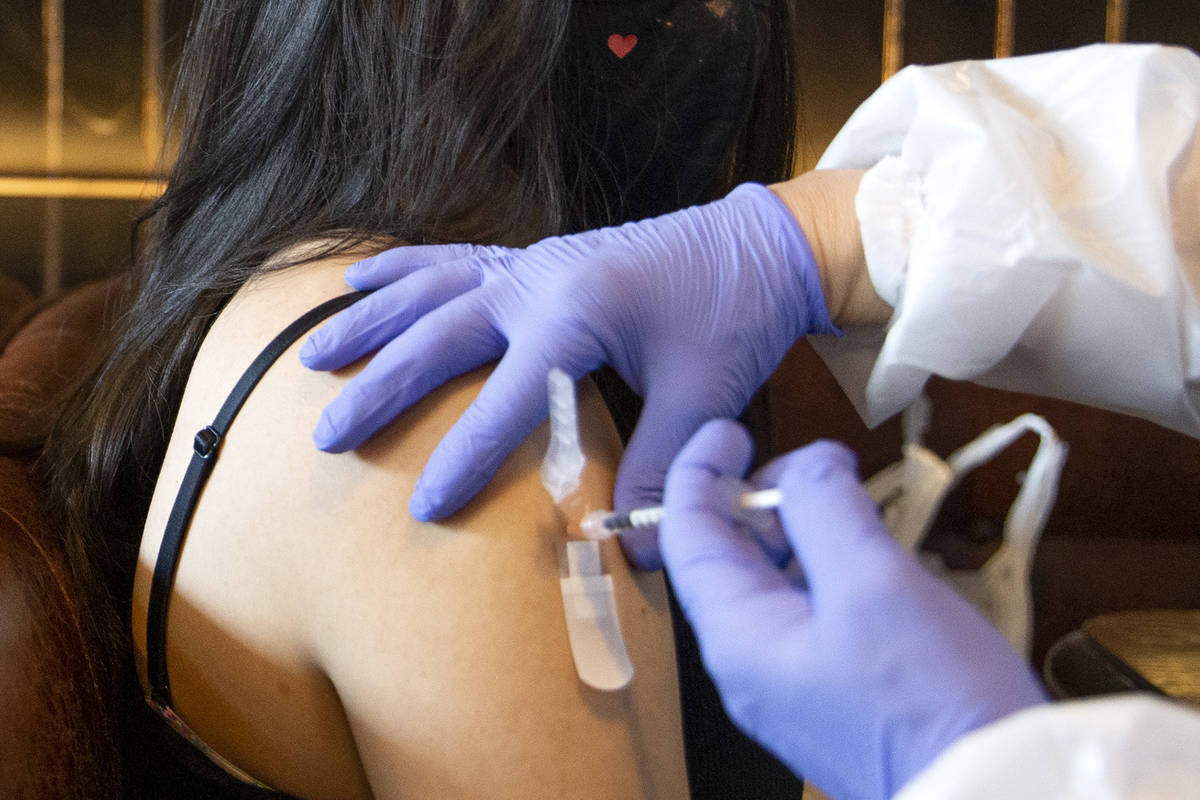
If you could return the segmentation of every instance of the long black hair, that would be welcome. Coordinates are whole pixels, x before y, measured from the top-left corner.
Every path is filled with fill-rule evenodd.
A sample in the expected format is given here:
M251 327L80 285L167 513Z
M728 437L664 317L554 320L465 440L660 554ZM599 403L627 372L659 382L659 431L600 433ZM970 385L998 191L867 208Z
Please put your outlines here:
M557 99L569 94L563 55L571 18L571 0L374 0L204 0L189 26L169 118L175 160L165 193L140 217L123 310L99 363L65 404L42 457L52 502L76 565L111 588L122 618L126 611L138 540L188 371L208 326L227 299L275 253L295 243L319 239L332 242L320 256L369 241L418 243L457 240L509 243L589 225L582 209L591 186L585 148L571 136L579 127ZM750 125L734 145L727 168L713 183L717 193L744 179L779 180L790 171L795 113L790 3L776 1L770 61L759 84Z

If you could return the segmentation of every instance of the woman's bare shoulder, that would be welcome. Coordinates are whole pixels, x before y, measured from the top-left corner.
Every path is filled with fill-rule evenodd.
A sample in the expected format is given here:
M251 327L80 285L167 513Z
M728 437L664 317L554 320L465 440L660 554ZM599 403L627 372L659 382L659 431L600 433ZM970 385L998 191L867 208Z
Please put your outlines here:
M350 784L381 797L400 795L505 797L547 793L583 797L682 796L686 793L671 636L661 576L630 574L614 544L604 555L616 582L621 618L637 675L630 689L608 696L579 686L570 657L557 578L564 522L539 483L538 468L547 439L540 429L506 461L495 480L460 513L441 524L417 523L407 512L407 498L428 454L473 398L488 374L486 369L452 380L352 454L332 455L316 451L310 436L322 409L359 365L337 373L313 373L299 364L299 341L266 374L231 427L191 525L172 600L168 652L177 705L208 743L270 784L309 796L345 796ZM273 336L317 303L347 291L341 276L351 258L334 258L264 276L245 287L216 320L195 362L146 526L134 605L135 637L142 642L148 576L195 431L208 424L244 368ZM593 389L581 397L582 434L590 462L579 497L584 507L608 506L619 449L610 421Z

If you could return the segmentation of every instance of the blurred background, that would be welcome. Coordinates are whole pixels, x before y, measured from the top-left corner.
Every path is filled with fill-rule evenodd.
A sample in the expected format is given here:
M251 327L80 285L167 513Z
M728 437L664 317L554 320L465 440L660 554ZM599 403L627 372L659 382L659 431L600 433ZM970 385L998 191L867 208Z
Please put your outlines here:
M44 297L122 267L130 255L130 222L139 209L158 189L154 168L162 146L163 108L167 82L191 8L191 2L156 0L3 0L0 4L0 273L18 279Z
M1 0L0 5L0 271L47 295L120 267L129 254L128 222L157 187L154 167L161 149L163 108L171 72L194 0ZM1200 0L794 0L801 23L802 152L803 166L811 166L848 115L889 74L904 64L1031 53L1101 41L1160 41L1200 47Z
M158 187L154 167L162 146L162 118L168 83L194 0L1 0L0 5L0 271L47 295L120 267L129 254L128 222ZM1200 47L1200 1L1188 0L794 0L801 23L801 55L803 166L811 166L850 112L889 74L904 64L1031 53L1105 40L1158 41Z
M129 258L131 219L159 187L155 166L162 148L163 110L171 74L192 6L191 0L0 0L0 272L45 298L122 268ZM1058 504L1039 551L1035 578L1038 606L1035 660L1055 638L1096 613L1127 608L1200 607L1200 490L1200 446L1191 440L1136 420L1057 402L937 382L933 383L934 417L928 443L943 456L989 426L1030 409L1046 415L1072 447ZM1026 54L1102 41L1165 42L1200 48L1200 0L795 0L801 24L802 166L811 166L848 115L887 76L905 64ZM844 439L860 452L864 476L899 458L899 430L895 422L867 431L810 349L801 343L772 380L768 403L772 426L768 442L777 453L822 436ZM953 498L938 526L949 553L970 562L995 547L1004 516L1034 445L1030 440L973 477Z

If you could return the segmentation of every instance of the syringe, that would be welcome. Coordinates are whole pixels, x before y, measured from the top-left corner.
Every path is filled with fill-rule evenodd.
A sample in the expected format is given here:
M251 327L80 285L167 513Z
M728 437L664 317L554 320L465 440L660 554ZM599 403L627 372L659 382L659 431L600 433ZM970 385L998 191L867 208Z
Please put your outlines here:
M620 513L609 510L595 510L585 515L581 523L581 529L585 537L596 540L604 539L631 529L650 527L659 523L664 518L665 510L662 506L642 508ZM778 508L782 497L779 489L764 489L744 492L737 496L736 508L740 512Z

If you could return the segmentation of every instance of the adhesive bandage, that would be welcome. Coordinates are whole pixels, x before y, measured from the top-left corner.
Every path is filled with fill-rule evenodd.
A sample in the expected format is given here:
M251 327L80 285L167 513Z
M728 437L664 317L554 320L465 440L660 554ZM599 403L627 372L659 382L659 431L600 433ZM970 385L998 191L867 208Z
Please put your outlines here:
M619 624L612 576L604 573L599 542L592 541L566 541L561 549L562 562L560 584L571 651L577 674L582 683L600 691L618 691L628 685L634 673ZM559 506L578 489L585 460L580 443L574 382L561 369L553 368L547 377L550 426L550 440L541 471L543 486Z

